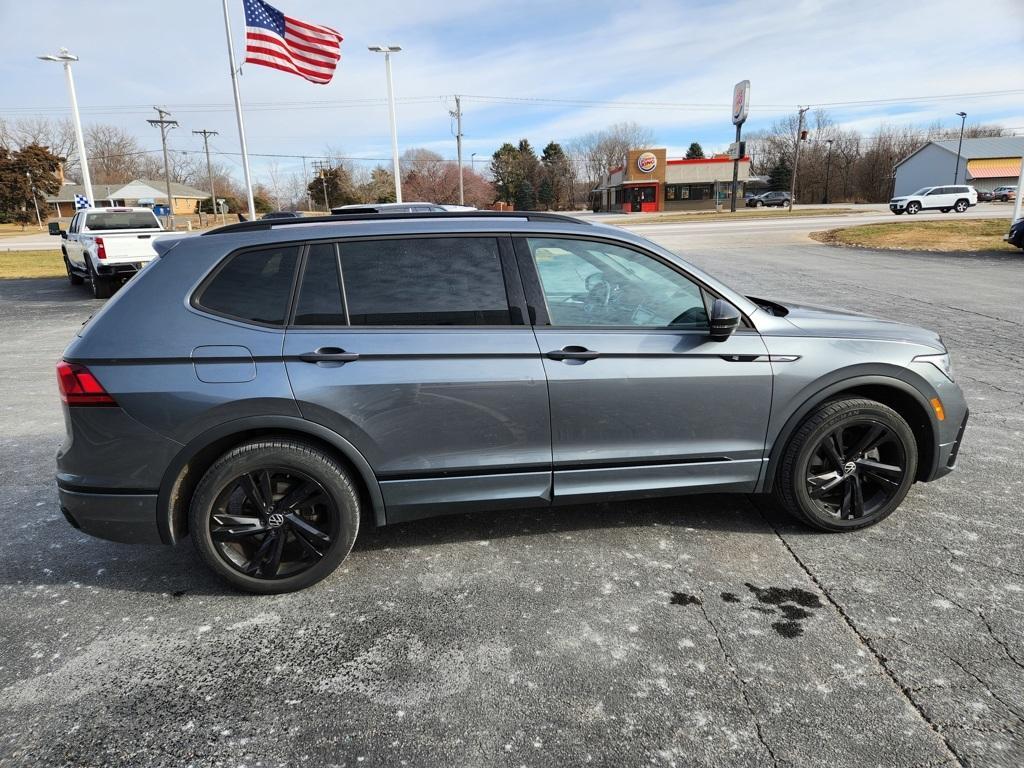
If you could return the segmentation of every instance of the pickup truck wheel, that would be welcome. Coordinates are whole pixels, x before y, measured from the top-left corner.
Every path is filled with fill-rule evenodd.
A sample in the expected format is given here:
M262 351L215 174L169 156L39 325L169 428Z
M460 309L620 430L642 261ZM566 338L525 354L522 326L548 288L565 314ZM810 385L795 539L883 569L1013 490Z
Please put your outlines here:
M64 255L63 260L66 268L68 280L71 285L76 286L83 284L84 280L82 276L76 273L72 268L68 260L66 255Z
M109 278L101 277L96 274L93 268L89 264L89 276L93 297L97 299L108 299L113 293L113 281Z

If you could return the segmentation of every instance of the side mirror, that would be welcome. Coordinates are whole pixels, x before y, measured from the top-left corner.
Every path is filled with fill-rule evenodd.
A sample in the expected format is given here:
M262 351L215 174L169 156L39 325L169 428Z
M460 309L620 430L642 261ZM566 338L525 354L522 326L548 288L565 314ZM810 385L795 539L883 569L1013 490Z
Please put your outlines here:
M48 222L48 231L49 235L54 236L60 236L62 233L59 222Z
M722 299L716 299L713 304L710 319L710 338L714 341L723 341L729 338L741 322L741 315L738 309L728 302Z

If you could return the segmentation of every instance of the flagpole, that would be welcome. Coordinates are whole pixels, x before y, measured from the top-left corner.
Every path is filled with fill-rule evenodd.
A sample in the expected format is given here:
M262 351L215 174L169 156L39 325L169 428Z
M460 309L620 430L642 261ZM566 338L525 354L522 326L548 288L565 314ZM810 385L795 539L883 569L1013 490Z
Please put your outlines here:
M229 17L228 0L223 0L223 8L230 68L238 127L242 160L248 201L249 220L255 220L255 207L243 120L231 32Z

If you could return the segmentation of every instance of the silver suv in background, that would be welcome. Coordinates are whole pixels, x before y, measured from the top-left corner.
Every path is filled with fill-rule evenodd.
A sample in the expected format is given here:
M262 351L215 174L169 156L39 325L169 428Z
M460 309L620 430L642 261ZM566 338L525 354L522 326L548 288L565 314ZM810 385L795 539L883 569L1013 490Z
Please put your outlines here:
M1013 201L1016 199L1017 189L1016 185L1003 185L995 188L992 192L992 199L1003 202Z
M969 413L941 339L932 331L857 314L745 296L656 244L624 230L552 214L447 213L373 214L240 223L156 245L160 256L88 322L67 348L57 370L68 432L57 458L59 502L71 526L116 541L174 544L189 535L208 566L238 588L263 593L296 590L326 577L347 557L361 524L382 525L453 513L510 508L529 508L702 492L773 493L793 516L823 531L852 531L881 521L897 508L913 484L941 478L954 467Z
M898 216L904 213L912 216L922 210L937 209L944 213L951 211L962 213L978 203L978 196L976 191L973 187L964 185L944 186L926 187L919 190L910 195L892 198L889 205L891 211Z

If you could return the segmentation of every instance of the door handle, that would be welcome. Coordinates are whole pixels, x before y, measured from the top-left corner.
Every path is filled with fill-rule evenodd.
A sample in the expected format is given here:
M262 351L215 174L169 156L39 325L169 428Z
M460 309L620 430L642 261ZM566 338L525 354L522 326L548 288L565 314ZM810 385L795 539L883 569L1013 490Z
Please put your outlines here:
M312 363L327 362L349 362L358 360L360 354L356 353L349 353L340 348L334 347L321 347L313 352L305 353L299 355L299 359L304 362Z
M600 353L581 346L572 345L567 346L560 350L550 351L546 353L547 357L553 360L591 360L599 357Z

